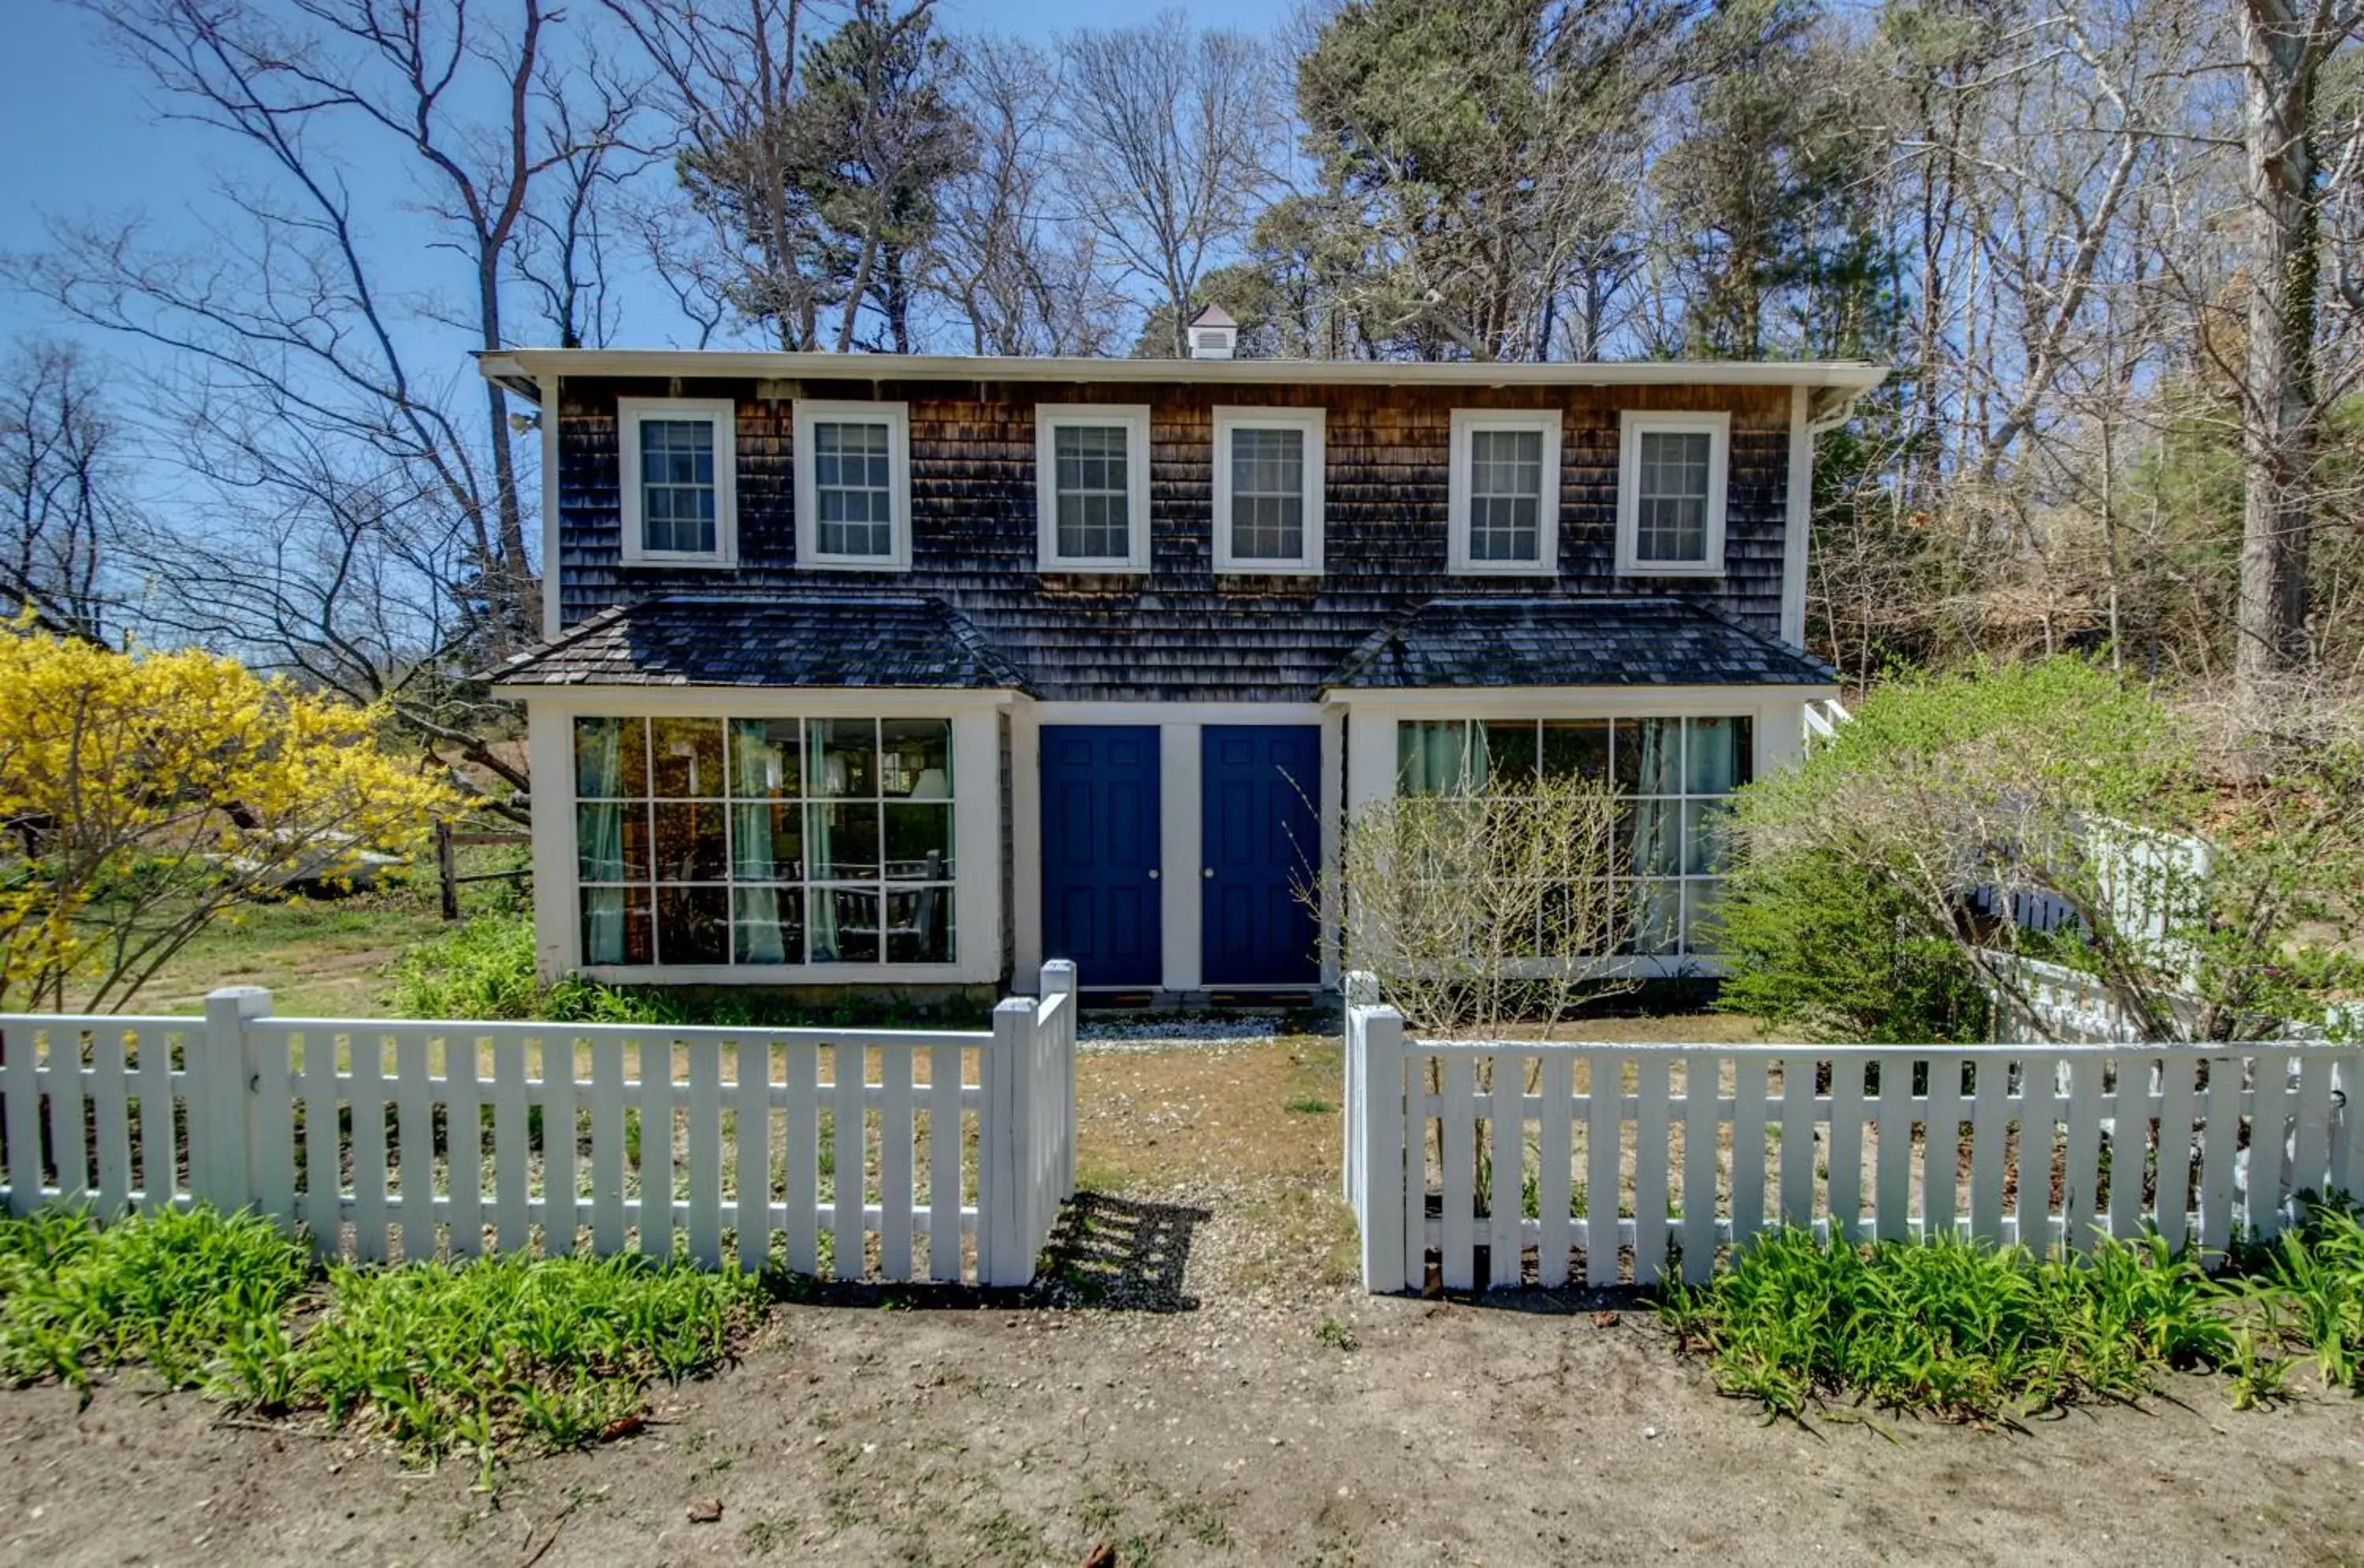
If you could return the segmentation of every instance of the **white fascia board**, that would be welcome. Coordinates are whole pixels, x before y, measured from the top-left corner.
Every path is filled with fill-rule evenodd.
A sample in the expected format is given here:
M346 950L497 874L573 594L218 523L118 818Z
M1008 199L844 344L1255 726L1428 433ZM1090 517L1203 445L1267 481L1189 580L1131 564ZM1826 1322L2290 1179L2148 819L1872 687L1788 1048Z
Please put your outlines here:
M948 710L996 709L1031 701L1024 694L1007 689L862 688L815 688L753 686L644 686L518 684L495 685L496 693L543 710L605 716L658 715L759 717L839 714L891 717L940 716Z
M1837 694L1837 684L1689 685L1399 688L1381 690L1338 688L1326 693L1321 701L1326 706L1382 710L1399 717L1415 714L1449 717L1581 715L1588 713L1638 714L1725 712L1771 704L1797 703Z
M870 383L917 381L1141 384L1439 385L1444 386L1804 386L1859 394L1880 384L1890 373L1885 366L1853 361L1774 361L1484 362L1244 360L1221 361L936 355L831 354L661 349L519 349L478 356L479 371L488 378L532 380L543 375L709 378Z

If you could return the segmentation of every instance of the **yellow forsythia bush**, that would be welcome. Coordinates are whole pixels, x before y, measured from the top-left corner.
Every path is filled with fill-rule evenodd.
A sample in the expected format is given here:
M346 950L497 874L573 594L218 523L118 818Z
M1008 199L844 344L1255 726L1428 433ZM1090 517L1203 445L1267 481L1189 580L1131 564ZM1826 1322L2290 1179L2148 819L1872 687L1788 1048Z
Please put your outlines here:
M377 716L199 651L120 652L43 632L23 620L0 629L0 1010L44 1007L121 1008L148 975L237 899L296 880L329 880L351 871L365 851L408 852L454 800L450 791L377 743Z

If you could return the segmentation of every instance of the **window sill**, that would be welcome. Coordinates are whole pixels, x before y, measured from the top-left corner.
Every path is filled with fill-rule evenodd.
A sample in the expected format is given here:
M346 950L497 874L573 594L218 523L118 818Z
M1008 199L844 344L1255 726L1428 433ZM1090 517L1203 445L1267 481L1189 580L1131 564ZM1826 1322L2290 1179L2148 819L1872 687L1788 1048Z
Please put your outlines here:
M736 560L708 555L654 555L643 553L626 555L620 562L622 568L642 570L674 570L682 569L724 571L735 571L739 565Z
M1724 563L1719 561L1692 563L1668 562L1625 562L1619 565L1616 574L1625 577L1650 578L1654 577L1717 578L1726 575Z
M1556 566L1534 562L1464 562L1452 564L1448 574L1456 576L1527 577L1552 577L1557 574Z
M1315 577L1323 574L1323 565L1317 563L1282 562L1234 562L1216 566L1216 575L1230 577L1296 576L1300 577Z
M863 558L816 556L810 559L795 562L796 566L813 571L906 573L911 570L908 559Z
M1112 561L1043 561L1038 562L1038 573L1043 575L1147 575L1152 570L1148 564Z
M585 978L609 984L739 984L809 985L863 984L962 984L988 983L997 977L991 973L978 974L963 962L904 964L858 963L786 965L682 964L631 965L584 964L575 972Z

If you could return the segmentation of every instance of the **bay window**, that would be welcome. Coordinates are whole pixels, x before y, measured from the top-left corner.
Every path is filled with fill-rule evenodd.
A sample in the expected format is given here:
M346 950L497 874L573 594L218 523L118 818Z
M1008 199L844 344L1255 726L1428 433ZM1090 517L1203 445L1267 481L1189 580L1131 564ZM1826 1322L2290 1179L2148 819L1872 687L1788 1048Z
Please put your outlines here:
M1610 782L1619 795L1619 864L1612 880L1630 925L1629 951L1652 957L1703 954L1714 951L1714 916L1724 885L1726 797L1752 776L1753 726L1747 717L1406 721L1397 725L1398 789L1403 794L1449 795L1486 789L1514 793L1521 781L1579 777Z
M582 961L591 966L931 964L953 962L953 786L949 721L939 717L577 717L574 732Z

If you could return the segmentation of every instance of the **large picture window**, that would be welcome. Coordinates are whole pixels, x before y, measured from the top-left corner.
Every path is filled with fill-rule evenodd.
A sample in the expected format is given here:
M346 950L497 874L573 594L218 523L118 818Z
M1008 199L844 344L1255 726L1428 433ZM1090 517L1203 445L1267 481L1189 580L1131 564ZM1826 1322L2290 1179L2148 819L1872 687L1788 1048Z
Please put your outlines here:
M941 718L752 717L577 717L574 737L583 962L596 966L925 964L953 962L953 797L949 721Z
M1715 912L1724 886L1726 797L1751 777L1752 724L1747 717L1667 717L1400 722L1397 727L1399 792L1427 795L1466 794L1488 786L1514 791L1521 780L1578 776L1612 782L1620 795L1619 841L1625 847L1617 881L1620 898L1631 900L1632 951L1655 956L1707 954L1715 951Z

